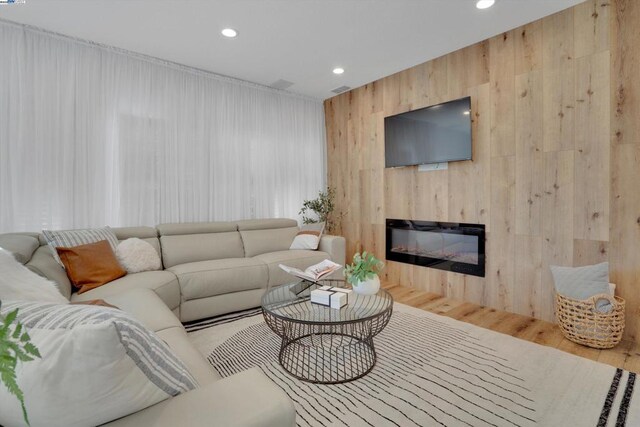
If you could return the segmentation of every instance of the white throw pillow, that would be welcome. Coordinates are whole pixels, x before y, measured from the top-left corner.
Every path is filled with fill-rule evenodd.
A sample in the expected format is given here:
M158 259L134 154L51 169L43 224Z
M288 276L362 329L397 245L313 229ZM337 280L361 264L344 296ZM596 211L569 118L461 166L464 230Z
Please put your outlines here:
M154 247L149 243L138 238L129 238L119 243L115 252L118 260L127 273L136 273L145 271L160 270L162 266L160 258Z
M69 302L59 291L57 285L53 282L33 272L17 261L14 257L12 253L0 248L0 301L11 300L19 300L49 302L64 304Z
M64 265L58 255L56 247L66 247L68 248L98 242L103 240L107 240L115 254L118 243L118 239L109 226L104 228L51 231L53 230L43 230L42 234L50 247L55 260L64 268Z
M290 247L291 250L317 250L325 225L324 221L320 223L316 223L306 224L301 227Z
M17 365L17 381L23 392L31 426L67 427L99 425L146 408L170 397L195 388L196 382L183 363L161 339L127 314L117 309L98 306L20 302L3 302L0 313L5 315L18 308L18 320L26 327L32 342L38 349L42 358ZM11 426L24 424L20 404L4 387L0 387L0 425Z

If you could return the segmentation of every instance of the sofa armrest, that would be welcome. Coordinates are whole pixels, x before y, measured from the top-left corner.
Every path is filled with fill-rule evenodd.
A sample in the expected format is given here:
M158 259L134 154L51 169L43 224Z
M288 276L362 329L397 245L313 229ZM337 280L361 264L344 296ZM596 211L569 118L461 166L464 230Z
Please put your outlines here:
M143 410L107 424L110 427L132 427L136 426L157 427L173 427L178 426L201 427L219 426L232 427L292 427L296 425L296 413L293 403L286 394L257 368L253 368L164 401Z
M339 264L344 265L346 256L346 241L344 237L331 235L323 235L320 240L318 250L326 252L331 256L331 260Z

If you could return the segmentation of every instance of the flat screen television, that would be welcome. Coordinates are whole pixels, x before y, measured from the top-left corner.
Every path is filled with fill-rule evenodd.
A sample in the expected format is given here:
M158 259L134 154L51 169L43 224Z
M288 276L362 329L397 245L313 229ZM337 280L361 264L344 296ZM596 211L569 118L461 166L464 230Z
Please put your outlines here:
M471 115L471 101L470 97L463 98L388 117L385 118L385 159L386 167L392 167L407 166L465 160L470 160L472 156Z

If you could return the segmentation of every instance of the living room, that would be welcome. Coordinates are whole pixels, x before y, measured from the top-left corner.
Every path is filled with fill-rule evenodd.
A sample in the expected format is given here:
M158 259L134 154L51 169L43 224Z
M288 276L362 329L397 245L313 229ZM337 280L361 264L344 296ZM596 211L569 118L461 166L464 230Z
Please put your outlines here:
M437 426L640 426L640 401L633 386L640 367L640 195L640 1L634 0L363 0L163 0L0 0L0 317L0 426Z

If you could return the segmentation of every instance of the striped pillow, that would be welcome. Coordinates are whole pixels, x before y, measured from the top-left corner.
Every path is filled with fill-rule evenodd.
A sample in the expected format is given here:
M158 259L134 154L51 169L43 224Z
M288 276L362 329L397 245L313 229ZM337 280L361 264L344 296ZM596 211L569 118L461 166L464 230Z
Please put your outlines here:
M27 329L42 358L18 365L17 380L24 392L32 425L64 426L73 425L98 425L140 410L173 396L196 388L197 383L184 364L158 336L127 314L117 309L99 306L4 301L0 310L3 316L19 308L18 319ZM12 399L4 388L0 386L0 425L21 425L22 413L16 398Z
M59 264L64 267L62 262L58 255L56 247L66 247L68 248L93 243L104 240L107 240L115 253L117 247L119 242L117 237L113 232L110 227L103 227L103 228L68 230L60 230L56 231L46 230L41 231L44 237L51 249L54 257Z
M319 223L312 223L303 225L295 237L290 247L291 250L317 250L321 236L324 230L325 225L324 221Z

